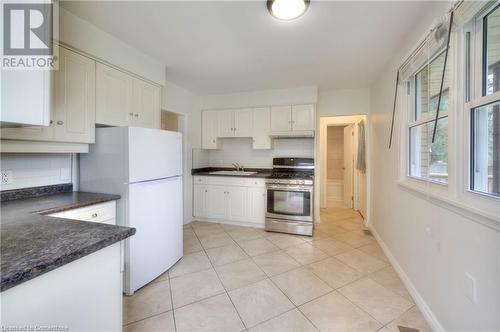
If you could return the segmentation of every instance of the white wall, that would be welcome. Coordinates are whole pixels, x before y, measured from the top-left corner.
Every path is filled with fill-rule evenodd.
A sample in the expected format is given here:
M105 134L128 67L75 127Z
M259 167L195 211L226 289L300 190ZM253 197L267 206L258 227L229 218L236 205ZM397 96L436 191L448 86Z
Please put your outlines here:
M432 21L443 14L448 7L449 2L434 2L435 9L421 18L419 25L412 34L404 39L398 52L378 78L371 89L371 135L373 163L371 224L374 231L385 246L410 287L416 295L420 307L434 327L450 331L500 331L500 233L476 222L472 218L451 211L425 195L415 193L398 185L398 141L390 151L388 143L396 72L396 68L430 26ZM472 303L464 294L466 287L465 272L476 278L477 284L477 304Z
M31 187L68 183L72 183L72 161L71 154L14 154L2 153L0 157L1 160L0 165L2 171L12 171L12 184L0 185L0 190L7 190Z
M368 114L370 110L370 89L337 89L333 90L329 89L319 89L317 109L317 114L320 118L321 116L344 115L349 115Z

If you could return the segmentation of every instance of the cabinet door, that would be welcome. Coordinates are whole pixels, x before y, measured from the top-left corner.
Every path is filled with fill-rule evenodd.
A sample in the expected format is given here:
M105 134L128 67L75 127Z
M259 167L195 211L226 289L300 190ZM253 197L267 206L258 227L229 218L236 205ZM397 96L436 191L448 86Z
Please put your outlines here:
M134 116L133 125L139 127L155 128L159 122L160 112L160 91L159 87L134 77L133 88L133 96L134 104L133 112Z
M257 223L264 224L265 220L266 198L266 188L248 188L248 221Z
M208 215L207 207L208 207L207 201L208 197L208 186L204 185L194 185L193 194L193 213L195 217L207 217Z
M231 220L240 221L247 221L248 212L247 207L248 202L247 195L247 187L228 187L227 190L228 194L227 205L227 219Z
M54 131L53 124L49 124L51 125L47 127L35 126L37 127L30 127L8 128L2 128L0 131L0 135L1 139L26 140L47 141L51 141L53 138L53 133Z
M54 125L54 140L64 142L94 143L95 139L95 61L66 49L61 47L59 53L59 70L55 71L54 82L54 113L53 117Z
M271 117L270 112L270 108L266 107L264 108L257 108L253 109L253 149L271 149L270 125Z
M291 106L278 106L274 107L271 107L271 131L276 132L291 131Z
M253 109L240 109L234 111L234 137L252 137L253 121Z
M96 63L96 123L101 124L115 126L126 126L130 124L133 118L133 77L125 73L100 63Z
M202 111L202 149L217 149L218 147L219 127L219 113L216 111Z
M213 185L208 187L208 218L214 218L227 219L227 200L228 192L226 186L219 186Z
M222 110L224 111L219 111L219 137L233 137L234 135L234 111L232 110Z
M292 127L293 131L310 131L315 129L314 109L314 105L293 105L292 108Z

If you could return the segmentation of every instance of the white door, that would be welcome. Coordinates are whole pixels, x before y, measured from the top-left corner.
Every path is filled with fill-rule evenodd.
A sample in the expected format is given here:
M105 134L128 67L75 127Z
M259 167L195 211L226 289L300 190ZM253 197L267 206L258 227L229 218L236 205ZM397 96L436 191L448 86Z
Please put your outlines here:
M219 116L219 137L233 137L234 135L234 111L232 110L224 110L218 112Z
M59 55L59 70L55 71L54 78L55 89L54 94L54 115L53 113L54 137L54 141L72 142L94 143L95 139L95 61L64 48L60 48Z
M134 78L133 87L133 91L134 107L133 111L134 115L133 125L138 127L155 128L157 123L159 125L160 109L160 91L158 87L142 80Z
M208 217L212 218L227 219L227 191L227 187L214 185L209 187L208 191Z
M315 125L314 116L314 105L293 105L292 108L292 129L295 131L310 131L314 130Z
M218 149L217 139L219 136L219 111L202 111L202 149Z
M252 137L253 121L253 113L252 109L240 109L234 111L234 137Z
M257 108L253 109L253 149L271 149L270 124L271 117L270 114L270 107L265 107L263 108Z
M271 132L278 132L291 131L291 106L276 106L271 108Z
M254 188L250 187L248 190L248 221L258 223L263 225L265 221L266 195L266 188Z
M353 177L354 165L353 142L353 125L349 125L344 128L344 184L344 202L347 207L353 208Z
M97 62L96 67L96 123L101 124L115 126L126 126L130 124L133 119L133 77L125 73Z
M129 140L128 144L129 180L130 183L141 181L158 179L180 175L182 174L182 134L178 132L165 131L156 129L129 127L128 132Z
M145 285L166 271L182 257L183 251L182 176L167 179L137 183L129 186L129 202L128 225L136 228L136 234L128 239L129 246L128 251L129 256L127 273L129 278L125 292L130 293Z
M193 213L195 217L208 217L208 206L207 202L208 196L208 187L205 185L194 185L193 196Z
M227 189L228 195L227 204L227 208L228 214L227 219L231 220L240 221L247 221L248 212L247 211L247 206L248 202L247 197L247 187L228 187Z

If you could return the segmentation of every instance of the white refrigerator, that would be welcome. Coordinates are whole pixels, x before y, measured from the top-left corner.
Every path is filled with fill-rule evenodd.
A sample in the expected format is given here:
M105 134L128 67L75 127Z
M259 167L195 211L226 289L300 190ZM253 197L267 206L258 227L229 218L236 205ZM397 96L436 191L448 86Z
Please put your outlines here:
M80 154L80 190L121 195L121 199L117 203L117 224L136 228L136 234L125 241L124 257L125 261L124 280L124 292L130 295L166 271L183 256L183 204L182 181L182 133L145 128L123 127L96 128L96 143L90 146L89 154Z

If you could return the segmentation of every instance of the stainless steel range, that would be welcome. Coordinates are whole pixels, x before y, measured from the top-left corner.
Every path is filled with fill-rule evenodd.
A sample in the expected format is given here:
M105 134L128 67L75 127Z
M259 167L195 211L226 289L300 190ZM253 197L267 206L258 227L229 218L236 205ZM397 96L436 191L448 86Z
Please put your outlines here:
M313 232L313 213L314 207L313 203L314 189L314 158L273 158L273 173L266 179L267 197L266 224L265 229L271 231L312 236Z

